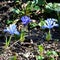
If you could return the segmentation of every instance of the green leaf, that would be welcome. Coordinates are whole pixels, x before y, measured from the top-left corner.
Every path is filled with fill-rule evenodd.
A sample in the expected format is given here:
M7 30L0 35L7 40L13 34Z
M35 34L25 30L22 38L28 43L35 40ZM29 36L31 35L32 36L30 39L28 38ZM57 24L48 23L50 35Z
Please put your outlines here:
M39 24L37 24L41 27L44 26L45 22L46 21L41 20Z
M51 51L47 51L47 53L46 53L48 57L53 53Z
M8 40L6 36L6 40L5 45L6 48L10 46L9 45L11 41L12 36L12 34L9 38Z
M12 20L8 20L7 19L6 24L9 24L13 22Z
M56 51L52 51L52 54L56 56L58 55Z
M8 46L8 40L6 38L5 47L6 49Z
M30 28L33 28L37 26L37 23L30 23Z
M48 4L44 7L47 9L53 10L59 12L60 12L60 3L46 3Z
M47 53L46 53L48 57L52 55L57 56L59 55L55 52L57 51L47 51Z
M31 12L33 5L31 8L32 3L33 2L29 1L25 4L27 4L27 6L21 10L23 11L25 15L29 15L33 12Z
M44 49L42 45L38 45L38 50L41 52L43 52Z
M15 24L20 20L18 19L17 19L13 21L13 24Z
M48 60L55 60L55 59L50 57L50 59Z
M44 6L46 2L46 0L38 0L38 5L40 5Z
M33 0L33 3L37 4L38 2L38 0Z
M43 60L45 58L42 56L37 56L37 60Z
M20 38L20 42L24 42L25 38L25 32L23 31L21 31Z
M14 12L18 14L20 13L20 10L19 9L15 9Z
M11 56L13 57L9 58L9 60L17 60L17 57L15 56Z
M50 30L47 34L46 32L46 39L47 41L51 40L52 37L51 36Z
M31 10L31 4L32 4L29 0L27 3L26 10Z
M19 12L21 11L17 8L11 8L10 11L12 11L17 14L21 13Z
M35 6L34 9L35 10L40 10L40 7L39 6Z

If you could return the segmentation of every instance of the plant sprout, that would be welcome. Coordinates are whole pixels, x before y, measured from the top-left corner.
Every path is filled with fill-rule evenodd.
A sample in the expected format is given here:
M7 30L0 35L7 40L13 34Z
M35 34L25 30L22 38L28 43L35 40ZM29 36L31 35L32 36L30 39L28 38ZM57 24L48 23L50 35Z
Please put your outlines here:
M39 54L42 56L43 56L44 47L42 45L38 45Z
M55 60L54 56L55 58L56 56L56 60L57 60L58 55L56 51L47 51L46 54L48 58L48 60Z
M54 27L58 27L59 25L55 22L57 22L57 20L52 18L48 18L48 19L44 21L42 26L41 26L43 29L48 28L49 30L49 31L46 35L46 38L48 41L51 40L52 36L51 38L51 31L50 30ZM40 24L41 24L41 23L40 22Z
M12 36L12 35L17 34L15 35L19 35L19 31L18 33L16 26L17 27L15 24L11 24L10 26L5 29L4 28L4 32L7 32L11 34L10 38L9 39L8 41L6 37L6 47L8 47L10 43Z
M43 60L44 58L44 56L38 56L37 55L36 60Z
M20 38L20 42L24 42L25 38L25 31L21 30Z
M53 19L49 18L46 20L45 19L45 23L43 27L46 28L50 29L54 27L55 25L57 28L58 24L56 24L56 22L58 20L51 18Z

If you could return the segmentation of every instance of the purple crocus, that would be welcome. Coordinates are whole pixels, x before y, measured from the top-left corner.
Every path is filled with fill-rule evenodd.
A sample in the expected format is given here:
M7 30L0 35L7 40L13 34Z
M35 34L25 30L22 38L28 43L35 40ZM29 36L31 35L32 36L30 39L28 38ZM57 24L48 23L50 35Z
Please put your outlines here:
M16 26L17 27L15 24L11 24L10 26L5 29L4 28L4 32L8 32L13 35L14 34L19 35L19 31L18 33Z
M45 24L41 27L50 29L53 28L55 25L57 28L58 24L56 23L56 19L51 18L47 18L49 19L45 20Z
M26 25L31 21L30 17L26 16L22 16L21 18L22 24Z

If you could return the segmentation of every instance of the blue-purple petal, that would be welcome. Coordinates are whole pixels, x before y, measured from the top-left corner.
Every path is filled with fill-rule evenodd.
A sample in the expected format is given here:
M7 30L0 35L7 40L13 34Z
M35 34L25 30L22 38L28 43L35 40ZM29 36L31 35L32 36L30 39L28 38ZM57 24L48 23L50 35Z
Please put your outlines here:
M53 19L50 18L46 20L45 21L45 25L41 28L46 28L50 29L54 27L55 25L57 28L58 24L56 23L56 19L51 18Z
M26 25L31 21L30 17L26 16L22 16L21 18L22 24Z
M18 27L14 24L11 24L10 26L5 29L4 28L4 32L9 32L11 34L17 34L18 36L19 32L18 32L16 27Z

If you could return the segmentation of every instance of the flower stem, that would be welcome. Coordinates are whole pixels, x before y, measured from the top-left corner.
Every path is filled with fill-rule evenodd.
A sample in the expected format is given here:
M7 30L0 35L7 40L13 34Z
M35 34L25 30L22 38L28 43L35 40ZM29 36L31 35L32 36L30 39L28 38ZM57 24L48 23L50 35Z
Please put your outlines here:
M51 34L50 28L48 32L46 35L46 40L48 41L52 39Z
M7 49L9 45L12 37L12 34L9 39L9 41L6 36L6 40L6 45L5 45Z

